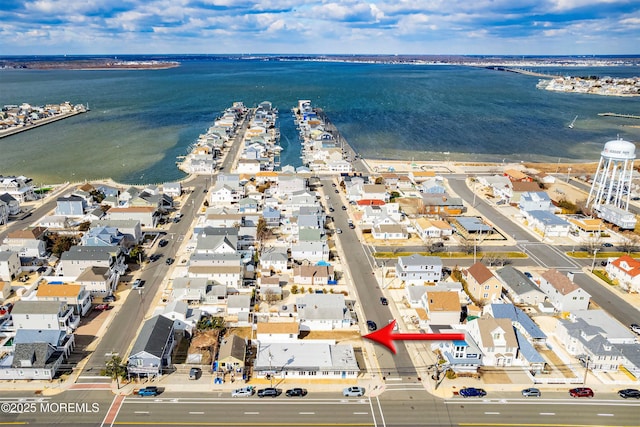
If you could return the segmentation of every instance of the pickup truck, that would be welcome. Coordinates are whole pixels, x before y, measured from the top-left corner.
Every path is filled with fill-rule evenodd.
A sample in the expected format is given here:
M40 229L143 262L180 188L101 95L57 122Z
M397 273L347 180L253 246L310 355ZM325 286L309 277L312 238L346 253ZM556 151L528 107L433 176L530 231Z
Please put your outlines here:
M159 393L158 387L154 386L147 386L149 387L142 388L133 392L139 396L157 396Z

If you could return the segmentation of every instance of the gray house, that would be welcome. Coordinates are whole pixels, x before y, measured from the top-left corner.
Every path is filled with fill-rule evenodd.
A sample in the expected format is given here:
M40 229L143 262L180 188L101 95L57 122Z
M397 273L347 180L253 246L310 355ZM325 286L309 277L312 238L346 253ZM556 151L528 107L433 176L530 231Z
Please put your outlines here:
M514 303L519 304L537 305L545 300L546 296L525 274L511 266L505 266L495 272L496 277L502 282L503 288L507 290L509 297Z
M22 380L52 380L56 374L64 360L64 352L57 349L47 342L36 342L34 343L16 343L12 358L5 355L0 358L0 379L5 380L13 379Z
M75 216L83 216L87 204L85 199L76 195L72 195L67 197L59 197L57 200L57 205L55 211L55 215L61 215L74 217Z
M171 355L174 345L174 322L166 317L157 315L145 322L135 343L128 359L128 372L133 375L142 376L158 376L162 374L163 368L171 366Z

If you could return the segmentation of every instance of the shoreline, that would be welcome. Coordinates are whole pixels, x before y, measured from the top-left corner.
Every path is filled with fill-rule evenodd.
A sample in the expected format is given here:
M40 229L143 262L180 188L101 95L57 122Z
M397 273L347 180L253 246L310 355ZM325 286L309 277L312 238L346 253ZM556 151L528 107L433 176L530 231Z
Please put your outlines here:
M25 125L23 124L19 126L12 126L6 129L0 131L0 139L14 135L45 125L61 120L81 114L86 113L88 110L84 108L65 113L62 113L54 116L41 119L35 120L29 124Z

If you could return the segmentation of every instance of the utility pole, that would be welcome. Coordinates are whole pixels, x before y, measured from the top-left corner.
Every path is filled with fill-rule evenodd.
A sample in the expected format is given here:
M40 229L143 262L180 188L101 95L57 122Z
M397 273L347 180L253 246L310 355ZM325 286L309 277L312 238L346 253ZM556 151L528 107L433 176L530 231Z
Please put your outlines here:
M586 385L587 376L589 367L590 357L591 356L587 356L585 362L585 371L583 381L583 385Z

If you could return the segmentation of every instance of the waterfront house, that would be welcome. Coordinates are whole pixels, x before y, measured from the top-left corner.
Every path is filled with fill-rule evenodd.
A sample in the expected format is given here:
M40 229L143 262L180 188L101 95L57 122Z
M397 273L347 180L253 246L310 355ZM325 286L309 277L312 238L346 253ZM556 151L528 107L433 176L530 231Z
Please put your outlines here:
M245 339L235 334L231 334L221 340L218 358L217 358L219 370L225 372L236 372L241 377L245 367L245 358L247 350L247 343Z
M0 251L0 280L7 281L11 281L17 277L21 270L21 265L18 253L14 251Z
M298 261L302 261L306 260L310 262L327 261L329 260L329 247L326 241L311 241L307 242L301 242L291 245L291 259Z
M157 315L146 321L145 321L135 342L128 358L127 368L128 374L132 376L157 377L162 375L164 368L172 367L171 355L175 344L174 335L173 321L161 315Z
M612 281L619 284L621 288L630 293L640 293L640 261L632 258L628 255L624 255L609 262L606 267L606 271Z
M399 256L395 268L396 278L400 279L406 286L423 285L426 283L438 283L442 277L442 261L439 257L427 256L423 256L418 254L414 254L409 256Z
M44 240L45 238L47 229L44 227L31 227L26 229L10 232L4 240L2 249L17 252L20 258L43 258L46 254L46 244Z
M0 225L4 225L8 223L9 215L9 207L7 203L3 200L0 197Z
M518 343L515 332L510 320L506 318L498 319L488 316L484 316L467 322L467 327L469 334L478 345L483 354L483 362L485 366L504 367L512 366L518 358Z
M301 331L345 329L350 327L352 322L351 315L345 303L344 295L340 294L317 294L306 294L296 298L296 307Z
M253 370L254 374L257 378L274 378L278 381L285 378L300 378L356 380L360 371L352 344L331 344L324 342L316 342L298 341L296 342L274 343L273 342L261 343L258 348Z
M510 300L517 304L526 304L532 306L536 306L546 299L546 295L536 286L532 280L519 270L511 266L505 266L495 272L496 277L499 279Z
M65 303L72 309L74 314L80 316L85 316L91 308L91 294L85 289L83 285L77 284L53 284L40 282L34 296L36 301L60 301Z
M547 296L549 301L558 312L572 312L578 310L585 310L589 307L590 295L579 286L572 281L573 273L563 274L553 268L543 273L540 280L540 288Z
M485 265L480 262L477 262L470 267L462 272L463 276L467 283L467 289L471 298L476 301L484 301L489 302L499 300L501 295L502 287L500 280L494 276L494 275Z
M55 214L70 217L80 217L84 216L85 210L87 206L87 203L85 199L79 196L75 195L71 195L66 197L59 197L56 201L56 205Z
M163 184L163 190L162 190L165 195L176 198L180 197L182 194L182 190L181 183L179 182L168 182Z
M20 202L18 203L23 203L27 201L38 200L34 190L31 179L23 176L0 176L0 194L7 193Z
M44 330L58 330L70 334L76 329L79 324L79 316L74 315L73 310L66 302L60 301L35 301L19 300L15 304L11 313L14 326L17 330L23 329Z
M21 210L20 204L19 200L18 200L8 193L0 193L0 205L4 204L6 207L8 216L12 216L20 214ZM0 224L7 223L1 221L0 219Z

